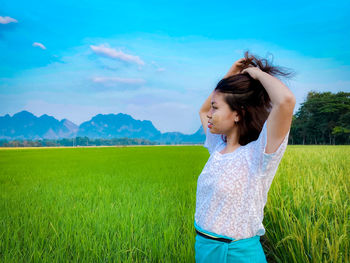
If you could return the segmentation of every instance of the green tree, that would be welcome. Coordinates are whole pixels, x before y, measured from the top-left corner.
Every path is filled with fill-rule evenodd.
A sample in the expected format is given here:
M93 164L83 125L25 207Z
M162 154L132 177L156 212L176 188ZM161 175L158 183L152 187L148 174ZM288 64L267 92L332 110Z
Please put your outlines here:
M349 134L350 124L350 93L343 92L339 92L335 94L328 92L319 93L319 92L312 91L308 93L306 101L302 104L298 111L293 118L291 132L292 143L299 144L349 144L350 142Z

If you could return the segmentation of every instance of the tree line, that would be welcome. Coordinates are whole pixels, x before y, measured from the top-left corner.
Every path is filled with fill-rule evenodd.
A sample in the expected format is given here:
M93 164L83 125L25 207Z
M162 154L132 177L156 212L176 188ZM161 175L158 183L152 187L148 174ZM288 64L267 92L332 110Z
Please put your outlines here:
M289 144L330 144L328 145L350 144L350 92L339 92L335 94L330 92L316 92L312 91L308 93L305 103L303 102L297 112L293 117L289 140Z
M106 139L100 138L92 139L85 136L84 137L66 138L59 139L53 140L55 139L31 140L0 140L0 147L41 147L74 146L72 147L79 146L105 146L128 145L152 145L159 144L146 139L130 138L118 138Z

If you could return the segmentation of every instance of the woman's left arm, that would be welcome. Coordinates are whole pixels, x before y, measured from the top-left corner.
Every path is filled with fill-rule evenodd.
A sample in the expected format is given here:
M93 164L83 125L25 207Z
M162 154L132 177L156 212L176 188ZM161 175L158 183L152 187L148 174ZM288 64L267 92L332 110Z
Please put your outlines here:
M296 102L294 94L290 91L288 87L278 79L271 75L263 71L256 67L250 67L242 71L242 73L247 72L255 79L260 81L267 92L271 100L272 104L272 109L267 119L267 141L265 151L265 153L274 153L278 148L281 144L291 126L294 107Z

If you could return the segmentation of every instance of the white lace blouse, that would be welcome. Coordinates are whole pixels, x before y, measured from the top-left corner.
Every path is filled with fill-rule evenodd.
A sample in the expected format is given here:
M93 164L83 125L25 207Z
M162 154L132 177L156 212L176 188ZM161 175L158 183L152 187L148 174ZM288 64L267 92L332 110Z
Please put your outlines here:
M197 183L196 202L195 221L198 226L205 230L221 235L238 239L242 239L265 234L265 229L262 223L263 219L264 207L267 200L267 194L279 164L286 149L288 141L289 130L283 141L275 152L269 154L265 153L267 137L266 120L258 139L238 148L234 152L223 154L219 152L225 148L226 144L222 139L220 134L212 134L207 127L206 139L204 145L209 151L210 156L199 177Z

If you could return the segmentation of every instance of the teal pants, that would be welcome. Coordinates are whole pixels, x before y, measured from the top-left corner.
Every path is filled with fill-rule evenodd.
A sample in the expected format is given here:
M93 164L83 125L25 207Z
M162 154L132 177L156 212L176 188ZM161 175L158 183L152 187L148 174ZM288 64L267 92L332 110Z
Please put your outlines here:
M196 263L229 263L233 262L238 263L267 263L266 258L262 247L260 241L260 236L257 235L253 237L245 239L241 239L234 242L228 243L221 241L206 238L197 234L195 244L195 259ZM194 221L194 226L198 231L203 232L212 236L231 239L231 240L235 240L235 239L204 230L200 227Z

